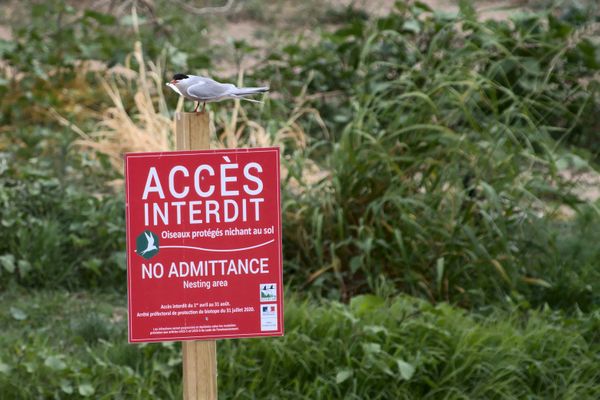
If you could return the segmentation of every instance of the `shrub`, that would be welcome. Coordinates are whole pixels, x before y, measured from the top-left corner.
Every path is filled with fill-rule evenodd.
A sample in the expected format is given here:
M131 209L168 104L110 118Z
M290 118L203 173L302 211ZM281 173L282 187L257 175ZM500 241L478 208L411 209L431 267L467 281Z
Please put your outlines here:
M599 396L597 360L600 320L598 313L568 317L550 309L534 312L514 309L509 312L490 311L488 316L471 314L446 304L433 305L405 296L384 300L373 295L353 298L349 305L328 301L317 303L286 298L286 335L281 338L225 340L218 343L219 395L224 398L265 399L464 398L564 398L593 399ZM126 343L126 308L122 299L100 294L34 293L22 297L14 291L0 297L0 322L4 328L0 344L0 391L5 397L14 399L104 397L133 399L181 397L181 346L177 343L130 345ZM89 323L107 326L100 334L77 328Z
M0 222L3 228L0 232L0 287L6 287L11 281L30 287L57 287L74 288L111 287L124 289L126 267L125 263L124 200L118 196L92 196L82 186L61 184L57 178L38 176L17 180L4 177L0 179Z
M337 103L326 120L332 125L347 120L332 141L316 139L308 155L329 173L326 179L304 191L287 193L284 223L285 256L290 270L332 295L346 300L355 292L380 290L383 276L401 290L435 300L452 300L469 306L493 299L502 299L526 285L548 286L537 258L531 258L532 250L546 246L544 235L536 235L534 228L554 218L557 203L572 206L578 201L557 173L562 166L557 162L565 151L556 140L578 135L591 137L592 117L597 114L599 88L580 83L600 70L600 65L588 61L583 48L600 55L600 48L588 45L591 27L573 25L548 13L516 15L511 22L477 21L473 9L464 1L460 18L434 14L422 4L409 8L399 4L400 11L369 24L356 19L306 52L284 50L284 54L299 66L307 53L309 67L303 71L319 77L326 90L341 90L348 98ZM310 63L316 53L324 60L321 64ZM545 265L559 272L562 265Z

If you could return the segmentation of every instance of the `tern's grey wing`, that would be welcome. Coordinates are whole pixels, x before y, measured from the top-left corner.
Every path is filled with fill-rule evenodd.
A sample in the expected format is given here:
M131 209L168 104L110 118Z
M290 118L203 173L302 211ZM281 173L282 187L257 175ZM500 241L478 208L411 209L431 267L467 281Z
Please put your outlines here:
M233 89L236 87L231 84L222 84L212 80L208 79L204 79L199 82L194 84L187 88L187 94L191 97L202 100L207 100L216 99L226 95Z

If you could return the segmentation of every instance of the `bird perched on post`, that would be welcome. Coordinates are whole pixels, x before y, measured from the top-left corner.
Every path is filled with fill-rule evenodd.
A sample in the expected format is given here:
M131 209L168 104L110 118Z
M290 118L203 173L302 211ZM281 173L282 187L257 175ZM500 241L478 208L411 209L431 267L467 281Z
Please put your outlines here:
M206 102L215 102L227 99L240 99L260 103L260 101L247 98L245 96L263 93L268 91L269 87L243 87L239 88L232 84L218 82L210 78L206 77L176 73L167 85L177 93L187 99L198 102L194 110L196 113L201 102L203 104L202 111L204 113Z

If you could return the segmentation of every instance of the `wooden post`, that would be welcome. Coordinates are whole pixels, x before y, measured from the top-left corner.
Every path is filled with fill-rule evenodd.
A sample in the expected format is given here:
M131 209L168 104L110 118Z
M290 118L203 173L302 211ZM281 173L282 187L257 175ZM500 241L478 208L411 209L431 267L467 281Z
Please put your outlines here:
M182 342L183 358L183 400L217 400L217 374L216 341L210 340L208 341L186 341ZM188 113L182 112L176 114L176 150L193 150L210 149L210 118L208 112L196 113Z

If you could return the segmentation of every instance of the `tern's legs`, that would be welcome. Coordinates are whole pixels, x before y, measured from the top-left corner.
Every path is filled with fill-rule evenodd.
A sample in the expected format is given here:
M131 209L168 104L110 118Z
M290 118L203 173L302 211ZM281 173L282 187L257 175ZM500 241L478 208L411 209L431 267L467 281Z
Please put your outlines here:
M194 109L194 112L197 112L200 104L200 102L197 102L197 103ZM205 108L206 104L204 101L203 106L201 112L203 113L205 112Z
M199 109L200 102L197 102L197 103L195 107L193 112L198 112L198 107ZM205 108L206 104L204 101L203 106L201 112L203 113L205 112Z

